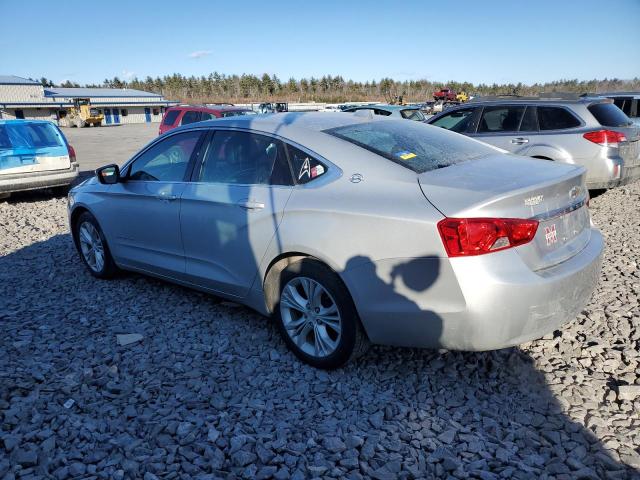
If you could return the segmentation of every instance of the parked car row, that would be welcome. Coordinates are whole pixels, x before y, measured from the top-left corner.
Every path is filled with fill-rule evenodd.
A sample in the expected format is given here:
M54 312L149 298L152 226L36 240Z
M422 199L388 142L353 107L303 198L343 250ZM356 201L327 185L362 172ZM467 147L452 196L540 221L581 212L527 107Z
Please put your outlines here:
M287 345L303 361L320 368L336 368L365 351L368 343L466 350L491 350L521 343L551 332L580 312L591 296L600 273L603 237L590 221L585 167L514 156L493 146L417 121L392 120L393 115L362 115L350 113L286 113L275 115L239 116L183 125L155 139L121 167L112 164L98 169L95 176L72 189L69 195L69 223L80 258L93 276L109 279L119 268L145 273L242 303L275 320ZM505 122L501 119L488 121L491 126Z
M515 98L500 98L477 99L468 103L451 108L430 118L427 123L475 138L513 153L545 160L584 166L587 170L586 184L589 189L611 188L640 178L640 130L610 99L599 97L582 97L571 100L552 98Z
M159 129L159 136L176 127L202 121L241 115L254 115L257 113L250 109L238 107L228 104L223 104L219 105L181 105L167 108L163 116Z

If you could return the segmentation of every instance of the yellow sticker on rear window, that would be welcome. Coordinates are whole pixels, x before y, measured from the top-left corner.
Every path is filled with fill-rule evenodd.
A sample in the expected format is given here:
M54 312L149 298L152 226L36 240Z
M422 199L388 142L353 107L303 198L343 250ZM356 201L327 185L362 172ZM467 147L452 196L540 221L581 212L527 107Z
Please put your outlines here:
M408 160L412 158L416 157L416 154L411 152L402 152L397 155L403 160Z

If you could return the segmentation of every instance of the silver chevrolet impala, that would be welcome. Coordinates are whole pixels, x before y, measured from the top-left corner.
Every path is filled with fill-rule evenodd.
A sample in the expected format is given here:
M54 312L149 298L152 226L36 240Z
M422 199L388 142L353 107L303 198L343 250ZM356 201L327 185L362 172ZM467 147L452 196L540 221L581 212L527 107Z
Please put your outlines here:
M92 276L110 278L120 269L145 273L242 303L275 320L288 346L301 360L320 368L335 368L364 352L369 343L403 346L474 350L498 349L542 337L576 316L590 299L600 272L603 238L590 221L584 168L518 157L453 132L419 123L336 113L291 113L278 115L230 118L193 124L172 131L154 140L121 167L109 164L69 193L69 217L72 234L81 258Z

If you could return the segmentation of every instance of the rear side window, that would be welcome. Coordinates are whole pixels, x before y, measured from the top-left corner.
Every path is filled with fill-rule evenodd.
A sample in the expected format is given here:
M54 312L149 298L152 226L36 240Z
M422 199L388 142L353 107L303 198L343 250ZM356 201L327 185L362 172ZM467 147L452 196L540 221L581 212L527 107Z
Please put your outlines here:
M528 106L525 111L523 118L520 125L520 131L525 132L538 131L538 126L536 112L536 107Z
M199 121L201 116L201 112L197 111L186 111L183 116L181 121L181 125L185 125Z
M613 127L621 127L630 125L633 122L619 108L612 103L597 103L589 106L588 109L602 126Z
M297 183L300 184L304 184L322 175L327 171L327 167L314 157L295 147L288 145L287 147L294 175Z
M474 109L470 108L468 109L461 109L444 115L431 123L432 125L436 126L459 133L466 132L471 125L474 112Z
M493 106L489 107L485 107L479 124L478 133L505 132L514 132L518 130L521 121L525 110L525 106Z
M631 110L633 99L632 97L617 97L612 100L614 100L614 104L628 116L630 117L632 115Z
M407 119L417 121L424 121L425 119L424 115L422 113L419 109L405 109L407 110L402 110L400 111L401 115L404 119Z
M461 135L436 128L417 122L407 122L382 121L378 122L364 122L326 130L325 132L368 150L418 173L446 167L465 161L496 153L495 149Z
M204 121L214 119L217 117L213 114L208 112L201 112L201 116L199 121ZM184 125L184 121L183 119L183 123Z
M163 125L167 125L172 126L175 122L180 112L179 110L169 110L166 114L163 123Z
M224 131L216 131L208 147L196 181L207 183L241 184L246 185L292 185L291 171L287 162L284 144L279 140L268 136L254 134L246 132Z
M557 130L573 128L580 126L580 121L565 108L555 107L548 107L538 106L537 109L539 129L542 131L549 130Z

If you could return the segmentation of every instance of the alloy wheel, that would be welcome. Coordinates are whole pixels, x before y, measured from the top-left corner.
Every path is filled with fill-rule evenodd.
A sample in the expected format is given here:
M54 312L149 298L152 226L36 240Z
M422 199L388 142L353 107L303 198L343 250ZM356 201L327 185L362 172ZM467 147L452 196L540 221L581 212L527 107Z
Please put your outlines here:
M342 321L339 309L334 299L325 287L317 281L306 277L294 277L283 288L280 301L280 311L285 331L298 348L307 354L318 358L330 356L338 347L342 333Z
M90 268L97 273L103 270L105 263L105 256L103 243L99 233L95 226L91 223L86 221L81 224L78 233L79 241L83 257Z

